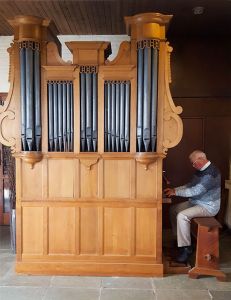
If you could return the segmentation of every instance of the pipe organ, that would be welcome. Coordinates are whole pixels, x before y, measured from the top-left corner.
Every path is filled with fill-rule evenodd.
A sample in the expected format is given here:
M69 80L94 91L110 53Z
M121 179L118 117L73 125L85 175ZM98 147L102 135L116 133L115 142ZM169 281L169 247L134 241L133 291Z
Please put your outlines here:
M109 57L111 50L110 42L67 42L66 44L73 56L73 62L64 62L59 54L57 38L51 35L49 29L49 20L28 16L18 16L9 21L14 29L14 42L8 50L10 55L10 90L7 98L0 110L1 129L0 134L0 142L10 147L16 159L16 178L17 248L16 271L21 273L40 274L65 274L163 276L162 245L162 162L169 148L178 144L182 136L181 108L174 105L169 89L170 77L170 54L172 50L165 38L166 27L172 16L155 13L147 13L125 18L127 32L131 37L131 42L122 42L116 58L110 62Z

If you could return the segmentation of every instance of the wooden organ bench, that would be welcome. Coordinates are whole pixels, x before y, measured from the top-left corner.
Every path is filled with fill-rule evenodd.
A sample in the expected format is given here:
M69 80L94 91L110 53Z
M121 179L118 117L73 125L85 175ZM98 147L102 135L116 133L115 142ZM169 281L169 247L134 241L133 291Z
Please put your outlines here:
M197 240L196 253L196 257L195 266L188 273L190 278L196 278L201 275L209 275L214 276L220 281L226 281L226 276L219 268L219 229L223 226L213 217L199 217L193 219L191 226L191 231L193 235Z

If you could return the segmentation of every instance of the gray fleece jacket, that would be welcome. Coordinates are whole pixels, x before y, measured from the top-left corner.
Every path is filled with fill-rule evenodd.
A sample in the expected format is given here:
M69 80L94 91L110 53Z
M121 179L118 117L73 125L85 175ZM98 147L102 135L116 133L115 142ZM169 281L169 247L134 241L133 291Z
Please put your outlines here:
M191 204L195 205L199 205L203 207L208 210L211 214L216 215L220 209L221 193L221 176L219 171L214 165L210 163L204 170L197 170L194 175L192 179L188 184L175 188L176 195L183 197L188 197Z

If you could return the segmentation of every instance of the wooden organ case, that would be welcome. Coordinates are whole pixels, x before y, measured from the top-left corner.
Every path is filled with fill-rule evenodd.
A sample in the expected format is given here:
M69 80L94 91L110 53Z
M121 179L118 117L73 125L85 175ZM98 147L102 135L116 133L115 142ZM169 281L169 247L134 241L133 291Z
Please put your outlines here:
M28 16L18 16L8 22L14 27L14 41L9 49L10 57L10 90L6 101L1 109L1 142L11 148L16 159L17 229L17 248L16 271L21 273L40 274L120 275L163 276L162 249L162 162L167 153L167 149L178 144L182 136L181 107L175 107L169 91L170 75L170 54L172 50L165 38L166 27L172 16L155 13L147 13L125 18L127 31L131 38L130 42L126 41L121 43L117 56L113 61L106 60L110 53L110 42L71 42L65 43L73 55L73 63L63 61L59 55L57 43L48 39L49 20Z

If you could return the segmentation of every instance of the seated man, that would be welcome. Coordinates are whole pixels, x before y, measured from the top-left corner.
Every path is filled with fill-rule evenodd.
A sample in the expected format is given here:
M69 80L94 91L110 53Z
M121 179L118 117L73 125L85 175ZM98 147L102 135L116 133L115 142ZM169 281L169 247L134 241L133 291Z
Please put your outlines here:
M177 235L177 243L180 251L176 261L184 264L188 259L192 252L191 244L190 225L190 220L195 217L204 217L215 216L218 212L220 208L221 177L219 171L211 162L207 160L206 154L199 150L195 150L189 155L189 159L196 171L192 179L188 184L174 188L168 188L164 190L166 196L180 196L189 198L188 200L172 206L170 210L170 216L174 235Z

